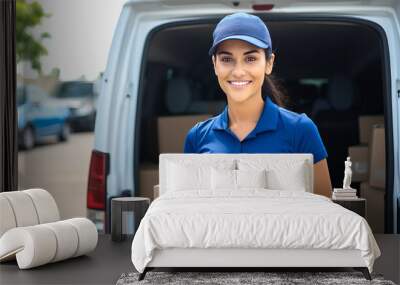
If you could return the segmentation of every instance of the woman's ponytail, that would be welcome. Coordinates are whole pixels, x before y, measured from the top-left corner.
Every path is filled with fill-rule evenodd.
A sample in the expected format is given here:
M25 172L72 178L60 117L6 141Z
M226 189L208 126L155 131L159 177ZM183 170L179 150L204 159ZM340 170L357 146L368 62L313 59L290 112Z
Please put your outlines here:
M276 79L274 75L270 74L271 75L265 75L265 79L263 84L262 87L262 97L265 102L266 96L269 96L272 101L276 104L281 107L286 107L287 104L289 100L286 94L286 92L281 83ZM271 57L271 53L266 53L267 59L269 61Z

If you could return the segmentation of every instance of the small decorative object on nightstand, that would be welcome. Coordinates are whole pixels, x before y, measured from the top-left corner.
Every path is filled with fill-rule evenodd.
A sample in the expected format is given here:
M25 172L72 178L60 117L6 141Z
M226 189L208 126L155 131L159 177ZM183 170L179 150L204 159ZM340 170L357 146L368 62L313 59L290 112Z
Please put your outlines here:
M121 241L125 239L127 234L131 234L134 235L139 225L141 220L145 214L149 206L150 202L150 198L138 197L120 197L118 198L113 198L111 202L111 236L113 241Z
M345 163L345 167L343 184L343 188L334 188L333 194L332 195L332 199L338 199L342 200L347 199L347 200L352 199L357 199L357 190L353 188L351 188L352 171L351 167L352 163L349 156L347 159L344 163Z
M334 188L332 196L332 201L356 213L365 218L366 208L366 200L363 198L357 198L357 190L351 187L352 171L351 167L352 163L349 156L347 159L344 163L345 167L343 183L343 188Z
M349 156L348 158L347 156L347 160L345 162L345 167L343 185L343 189L354 189L349 185L351 185L352 175L352 170L351 165L352 167L352 163Z
M338 204L356 213L365 218L366 218L366 199L362 198L344 199L339 199L341 198L337 199L332 199L333 202Z

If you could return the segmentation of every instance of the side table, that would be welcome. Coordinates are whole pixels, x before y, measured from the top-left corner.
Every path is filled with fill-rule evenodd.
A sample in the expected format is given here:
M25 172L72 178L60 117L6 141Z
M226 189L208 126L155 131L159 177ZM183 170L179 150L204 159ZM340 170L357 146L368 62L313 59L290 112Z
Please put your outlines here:
M120 197L111 199L111 235L112 241L120 241L125 240L127 232L126 231L127 228L133 227L133 233L128 233L134 235L139 225L141 220L145 214L150 204L150 199L143 197Z
M338 204L352 211L365 218L366 218L366 199L364 198L357 198L355 199L332 199L333 202Z

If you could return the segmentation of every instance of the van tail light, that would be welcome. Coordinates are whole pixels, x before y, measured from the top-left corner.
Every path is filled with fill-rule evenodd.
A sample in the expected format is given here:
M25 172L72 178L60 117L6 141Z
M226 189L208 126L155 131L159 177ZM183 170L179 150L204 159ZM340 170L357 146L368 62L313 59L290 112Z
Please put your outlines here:
M256 4L252 5L253 10L256 11L268 11L273 9L274 5L272 4Z
M109 153L104 153L93 149L91 156L89 170L88 182L87 191L87 208L91 209L104 210L106 209L106 196L107 192L106 187L107 177L109 170Z

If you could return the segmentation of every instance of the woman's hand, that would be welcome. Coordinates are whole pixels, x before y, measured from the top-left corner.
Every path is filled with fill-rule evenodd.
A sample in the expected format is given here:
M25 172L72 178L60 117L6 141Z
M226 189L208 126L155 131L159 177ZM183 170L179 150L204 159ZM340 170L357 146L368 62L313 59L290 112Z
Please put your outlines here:
M325 158L314 165L314 193L317 194L325 196L329 198L331 198L332 194L332 188L329 171L327 161Z

